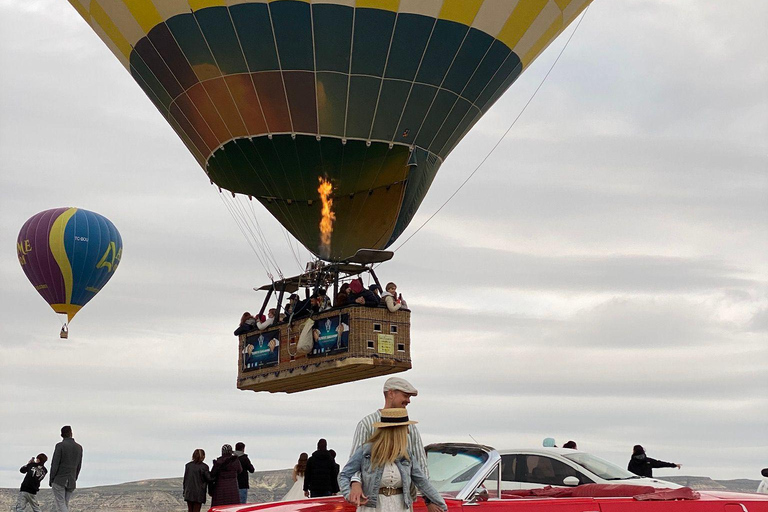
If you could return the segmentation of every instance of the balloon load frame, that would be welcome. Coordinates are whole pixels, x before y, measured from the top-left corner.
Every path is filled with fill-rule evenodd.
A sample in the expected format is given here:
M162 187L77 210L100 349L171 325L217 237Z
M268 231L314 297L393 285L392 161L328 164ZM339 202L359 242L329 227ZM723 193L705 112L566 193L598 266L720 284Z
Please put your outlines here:
M410 345L410 311L402 309L391 313L386 307L367 307L355 304L336 308L297 320L288 317L285 322L239 336L239 359L237 386L242 390L292 393L404 371L411 368ZM268 292L258 315L263 315L273 295L277 295L277 310L279 318L286 295L295 293L303 288L307 298L311 290L323 288L336 295L341 281L367 274L381 287L372 265L392 258L393 253L388 251L360 250L354 257L344 262L325 263L319 262L305 273L268 284L256 290ZM315 334L313 347L306 355L298 352L299 338L307 322Z

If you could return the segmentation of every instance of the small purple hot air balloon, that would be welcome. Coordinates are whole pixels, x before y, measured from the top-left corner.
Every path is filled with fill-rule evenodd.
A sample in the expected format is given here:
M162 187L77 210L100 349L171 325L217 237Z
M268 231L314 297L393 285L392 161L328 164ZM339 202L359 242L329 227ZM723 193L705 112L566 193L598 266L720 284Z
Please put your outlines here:
M56 313L67 315L67 323L100 291L113 275L119 264L122 254L122 239L114 224L104 217L91 211L75 208L58 208L40 212L29 219L20 230L17 241L17 252L20 264L30 282ZM60 336L66 337L67 329L66 323Z

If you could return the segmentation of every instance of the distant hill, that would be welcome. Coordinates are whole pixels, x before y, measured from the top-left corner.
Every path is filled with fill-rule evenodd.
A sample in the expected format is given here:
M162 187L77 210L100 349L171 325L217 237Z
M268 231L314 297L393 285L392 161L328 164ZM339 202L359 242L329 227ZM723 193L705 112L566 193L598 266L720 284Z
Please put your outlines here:
M187 508L182 496L182 477L174 478L145 480L112 485L78 489L72 498L70 505L71 512L186 512ZM280 500L293 483L290 469L257 472L250 476L250 485L249 502L266 502ZM742 492L755 492L760 481L747 479L729 480L713 480L708 477L689 476L663 477L663 479L699 490L726 490ZM0 510L9 510L16 500L19 488L9 489L0 489ZM51 490L46 485L40 492L38 496L43 510L53 510L53 500Z
M120 484L77 489L70 502L70 512L187 512L187 507L182 496L182 477L174 478L145 480ZM256 472L250 476L249 502L266 502L280 500L293 483L290 469ZM19 489L0 489L0 510L8 510L15 504ZM53 495L45 480L44 486L38 494L42 510L53 510Z
M658 478L689 487L695 490L715 490L745 492L755 492L759 484L759 480L742 479L728 480L714 480L708 477L692 476L679 476L669 477L666 476Z

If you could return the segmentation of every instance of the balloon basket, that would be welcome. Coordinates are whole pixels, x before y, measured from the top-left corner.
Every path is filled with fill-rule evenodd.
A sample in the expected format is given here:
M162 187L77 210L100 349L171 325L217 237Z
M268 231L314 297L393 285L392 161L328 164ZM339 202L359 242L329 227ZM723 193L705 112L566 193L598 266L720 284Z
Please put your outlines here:
M68 339L68 328L65 324L61 329L60 334L60 338L63 339Z
M283 324L261 331L250 332L239 337L239 365L237 387L244 390L293 393L405 371L411 368L410 345L410 310L399 310L393 313L385 307L346 306L311 316L318 336L311 352L305 355L298 355L296 351L297 342L306 318L294 321L292 325Z

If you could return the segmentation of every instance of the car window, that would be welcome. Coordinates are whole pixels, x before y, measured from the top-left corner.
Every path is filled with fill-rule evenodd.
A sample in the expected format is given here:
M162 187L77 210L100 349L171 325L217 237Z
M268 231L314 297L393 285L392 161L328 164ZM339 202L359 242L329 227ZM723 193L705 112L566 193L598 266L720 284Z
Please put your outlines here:
M578 478L580 484L591 483L591 479L586 477L570 466L560 461L547 456L529 455L519 455L517 460L515 461L519 468L516 473L518 481L522 482L558 486L564 486L563 482L566 477L571 476Z

